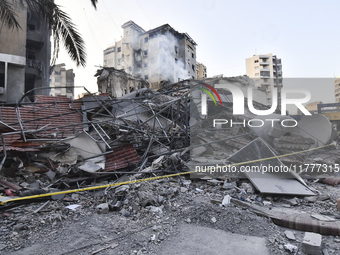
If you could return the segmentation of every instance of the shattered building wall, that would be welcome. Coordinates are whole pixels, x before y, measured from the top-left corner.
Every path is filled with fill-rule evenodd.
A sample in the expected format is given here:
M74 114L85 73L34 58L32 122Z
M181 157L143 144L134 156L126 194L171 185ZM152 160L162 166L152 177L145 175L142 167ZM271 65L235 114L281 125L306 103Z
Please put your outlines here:
M20 1L12 0L13 5L16 11L18 20L21 28L17 29L9 29L0 22L0 29L1 35L7 35L0 37L0 101L9 103L13 103L18 101L24 93L34 88L47 87L49 82L49 72L51 44L50 43L50 30L47 24L38 12L28 9L26 5ZM47 93L47 91L41 91L41 93Z
M75 74L73 73L73 69L69 69L67 70L64 63L60 64L59 64L52 67L52 72L50 76L50 95L53 96L61 95L65 95L70 98L74 98L74 82Z
M336 78L334 82L334 87L335 97L335 101L336 103L340 103L340 78Z
M101 93L108 93L115 98L124 96L124 95L136 90L143 88L148 87L148 83L142 79L129 74L122 70L118 70L112 67L110 68L105 68L98 70L95 76L97 77L98 91Z
M151 30L146 31L132 21L123 24L124 34L123 38L112 46L104 50L104 67L113 67L117 69L123 69L128 73L142 78L148 81L153 89L158 89L167 83L173 83L183 79L196 78L196 43L187 33L180 33L167 24L161 26Z

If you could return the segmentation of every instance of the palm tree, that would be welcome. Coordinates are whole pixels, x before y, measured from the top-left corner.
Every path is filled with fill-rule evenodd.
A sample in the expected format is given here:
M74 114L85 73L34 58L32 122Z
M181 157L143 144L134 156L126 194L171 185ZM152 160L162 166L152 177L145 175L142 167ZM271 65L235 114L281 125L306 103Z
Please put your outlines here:
M52 64L53 66L58 56L60 43L62 41L71 59L79 66L86 66L86 53L84 40L76 28L76 27L67 13L60 9L60 7L51 0L19 0L20 4L24 5L26 4L29 9L39 12L44 18L51 29L53 38L54 51L52 55ZM0 22L2 23L10 29L22 29L17 20L17 16L15 12L15 6L12 0L0 0ZM95 9L98 0L90 0Z

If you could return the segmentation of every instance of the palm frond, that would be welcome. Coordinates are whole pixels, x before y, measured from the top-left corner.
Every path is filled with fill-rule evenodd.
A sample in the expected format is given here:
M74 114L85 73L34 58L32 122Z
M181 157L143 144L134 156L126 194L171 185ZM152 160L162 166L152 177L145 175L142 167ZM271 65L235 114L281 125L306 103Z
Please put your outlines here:
M96 7L98 0L91 0L91 2L94 8L96 9Z
M21 28L21 27L16 18L17 18L17 14L15 13L15 9L12 3L10 3L6 0L1 0L0 3L0 21L4 24L9 28L13 30L15 28Z
M53 60L55 60L58 56L60 39L62 41L68 53L72 60L76 62L77 66L83 65L81 66L85 67L86 63L86 58L85 43L83 39L77 30L70 17L56 5L54 8L52 29L53 35L54 49L52 61L52 64L54 64Z

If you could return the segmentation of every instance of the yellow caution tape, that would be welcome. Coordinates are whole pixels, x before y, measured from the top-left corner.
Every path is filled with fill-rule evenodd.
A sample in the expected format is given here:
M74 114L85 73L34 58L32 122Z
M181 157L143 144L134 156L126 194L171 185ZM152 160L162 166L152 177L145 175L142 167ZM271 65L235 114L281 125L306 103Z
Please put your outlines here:
M0 205L4 205L5 203L17 201L26 200L51 196L64 194L73 193L92 190L105 188L119 186L127 184L140 183L138 182L150 181L167 178L190 174L193 173L198 173L195 171L190 171L186 172L183 172L174 174L164 175L160 176L134 180L123 182L104 185L88 187L84 188L69 190L57 192L49 193L42 194L15 198L0 202ZM277 158L285 157L302 153L320 149L334 145L334 143L302 151L295 152L287 154L276 156L260 159L232 164L229 166L235 166L247 164L262 161L264 161Z

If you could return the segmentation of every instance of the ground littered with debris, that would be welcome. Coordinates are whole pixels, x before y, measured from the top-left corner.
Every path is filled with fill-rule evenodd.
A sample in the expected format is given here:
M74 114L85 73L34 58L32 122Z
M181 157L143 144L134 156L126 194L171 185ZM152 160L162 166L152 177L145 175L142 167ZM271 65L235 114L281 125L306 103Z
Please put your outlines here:
M53 255L72 254L260 254L340 254L340 236L322 235L321 246L317 244L308 244L304 240L305 232L286 228L275 225L270 218L258 215L252 209L244 205L224 200L229 197L257 207L267 211L305 213L325 222L339 220L340 215L335 202L340 196L340 189L320 183L309 183L321 193L317 196L304 198L271 196L257 193L248 181L240 179L230 185L226 185L223 180L205 180L189 179L187 175L169 178L144 182L98 190L68 194L59 200L47 200L19 206L2 212L0 234L0 254L49 254Z

